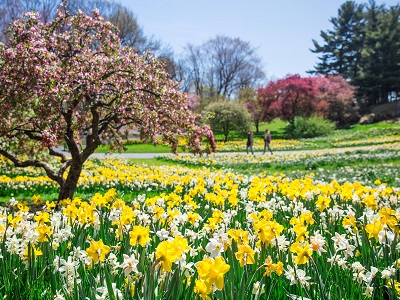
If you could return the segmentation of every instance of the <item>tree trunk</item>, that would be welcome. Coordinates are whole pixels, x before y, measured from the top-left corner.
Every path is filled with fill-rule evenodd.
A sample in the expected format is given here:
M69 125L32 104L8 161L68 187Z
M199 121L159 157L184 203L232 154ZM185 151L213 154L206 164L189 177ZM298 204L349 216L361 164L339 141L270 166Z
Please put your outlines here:
M73 163L69 170L67 178L64 182L60 188L59 196L58 197L58 201L60 201L66 199L72 199L74 194L77 187L77 184L82 170L83 164L84 163Z
M259 120L257 120L255 121L256 133L259 133Z

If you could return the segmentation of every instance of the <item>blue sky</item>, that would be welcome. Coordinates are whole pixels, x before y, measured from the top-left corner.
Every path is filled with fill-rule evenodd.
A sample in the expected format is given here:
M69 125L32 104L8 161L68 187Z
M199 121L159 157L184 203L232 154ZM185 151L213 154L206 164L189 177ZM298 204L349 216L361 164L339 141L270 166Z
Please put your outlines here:
M312 69L319 59L308 49L313 48L312 38L320 41L320 31L331 29L332 25L329 20L338 15L338 9L346 1L332 0L192 0L119 0L120 3L130 8L137 18L139 25L142 26L145 34L160 40L171 47L176 55L180 54L187 43L198 45L217 35L224 35L234 38L238 37L243 40L250 42L252 46L257 48L257 53L262 59L264 71L269 79L275 79L283 77L288 74L297 74L306 75L306 71ZM376 0L377 4L392 6L400 2L392 0ZM366 3L367 1L357 1L357 3Z

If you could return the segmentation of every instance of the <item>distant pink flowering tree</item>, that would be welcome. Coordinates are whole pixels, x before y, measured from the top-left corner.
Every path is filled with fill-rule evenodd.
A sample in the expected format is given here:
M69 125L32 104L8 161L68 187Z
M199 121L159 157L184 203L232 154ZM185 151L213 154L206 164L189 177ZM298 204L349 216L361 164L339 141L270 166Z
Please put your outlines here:
M337 123L337 125L342 126L357 122L359 118L358 108L355 104L355 88L340 75L329 75L325 76L313 76L314 84L317 90L317 94L316 98L319 103L326 103L328 108L326 114L327 118Z
M336 75L305 77L296 74L286 76L285 78L270 82L266 87L258 89L258 103L262 108L262 116L263 120L270 120L271 118L278 117L293 124L296 117L308 117L314 114L321 116L335 122L340 126L346 125L357 122L359 117L357 108L355 105L355 88L350 85L342 76Z
M196 111L196 110L200 105L199 96L195 94L187 94L187 107L192 111Z
M313 113L317 112L316 89L313 83L313 79L309 77L304 78L297 74L293 75L288 75L284 78L276 81L272 81L264 88L260 88L258 91L258 101L263 110L262 111L263 119L270 119L276 117L288 122L293 125L296 117L300 116L305 117L311 116Z
M0 111L3 116L0 126L0 154L8 158L18 167L34 166L43 168L48 176L60 185L59 200L72 198L77 186L83 164L100 144L107 142L115 149L122 149L122 138L125 130L129 128L139 131L143 141L157 143L159 138L176 152L179 138L187 138L189 150L194 153L202 153L202 137L206 137L209 145L205 151L215 151L215 141L210 127L197 125L197 116L188 110L184 96L179 93L177 84L170 80L161 63L148 54L142 57L129 48L122 48L117 33L117 29L110 23L103 20L98 11L93 11L93 17L79 11L75 15L71 15L61 6L54 20L46 24L41 22L38 14L31 12L25 14L22 19L15 21L8 30L11 35L8 45L0 45ZM67 144L71 158L64 155L59 149L62 144ZM51 156L58 157L60 164L56 167L48 162ZM83 138L83 147L79 144Z

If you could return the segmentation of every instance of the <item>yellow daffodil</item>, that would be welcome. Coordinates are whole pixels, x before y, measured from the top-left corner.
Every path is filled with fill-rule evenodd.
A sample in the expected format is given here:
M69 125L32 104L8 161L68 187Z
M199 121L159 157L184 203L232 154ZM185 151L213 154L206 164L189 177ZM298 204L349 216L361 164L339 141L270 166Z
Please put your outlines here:
M204 282L210 286L214 284L217 289L222 290L224 286L224 275L230 270L230 265L226 263L222 256L219 256L214 259L209 258L205 258L197 264L197 269L199 276Z
M241 267L248 264L254 264L255 261L254 256L256 252L256 251L252 249L249 245L245 244L244 245L240 245L238 246L238 250L235 254L236 259L238 260Z
M50 222L50 216L48 212L40 212L35 216L34 217L35 221L40 225L42 225L42 224Z
M42 203L42 200L41 195L33 195L32 198L34 204L37 205Z
M56 207L56 204L52 201L46 201L46 207L48 211L50 211Z
M273 245L272 244L271 240L277 237L279 237L284 228L283 226L276 222L276 220L271 221L267 221L263 219L254 222L254 227L255 233L256 231L261 242Z
M238 245L247 244L249 243L249 232L241 229L234 230L236 229L231 229L229 230L228 231L228 235L230 235Z
M295 263L298 265L305 264L311 256L313 252L313 251L308 242L303 243L297 242L296 242L290 247L290 251L293 253L296 253L297 255L295 258Z
M343 217L342 225L343 227L347 226L351 226L353 228L353 232L356 233L358 232L357 223L357 222L354 216L352 215L351 215Z
M123 206L120 217L121 224L124 225L132 224L135 220L135 214L132 208L128 206L124 205L126 206Z
M35 257L42 256L43 254L43 252L38 248L34 246L30 246L30 248L27 246L22 254L22 259L27 260L33 258L37 258Z
M194 291L201 299L210 300L212 299L208 296L208 295L212 293L213 290L212 285L207 284L202 280L196 280L195 283Z
M110 251L110 247L106 245L104 245L102 240L97 241L93 240L90 242L90 247L85 250L87 254L95 264L99 262L103 262L104 261L106 256Z
M12 228L17 228L17 224L23 220L22 216L20 215L19 214L14 217L11 214L7 216L8 223L12 226L14 227Z
M172 272L172 264L181 258L182 253L181 249L178 248L176 243L175 242L167 241L162 241L157 247L155 251L155 254L157 259L155 265L156 265L161 262L162 269L163 271Z
M43 224L44 225L38 225L40 226L36 227L36 231L39 233L38 242L45 242L49 241L49 237L50 237L52 233L51 228Z
M379 237L378 236L379 232L383 229L383 225L380 220L376 219L375 218L374 223L370 223L365 226L365 230L368 234L368 238L375 238L376 241L379 241Z
M268 256L266 260L263 265L264 268L265 266L265 274L264 272L263 276L271 276L271 273L274 272L279 276L283 273L284 268L283 267L283 263L280 261L276 262L278 263L273 263L271 256Z
M373 210L375 210L379 207L378 206L376 199L374 195L369 195L363 199L362 202L369 208Z
M130 238L130 245L134 246L141 245L143 248L150 240L150 228L148 227L144 227L140 225L136 226L133 226L132 229L129 234Z
M316 206L319 211L322 212L327 208L329 207L331 200L331 199L332 198L328 197L322 195L319 195L317 200L316 202Z

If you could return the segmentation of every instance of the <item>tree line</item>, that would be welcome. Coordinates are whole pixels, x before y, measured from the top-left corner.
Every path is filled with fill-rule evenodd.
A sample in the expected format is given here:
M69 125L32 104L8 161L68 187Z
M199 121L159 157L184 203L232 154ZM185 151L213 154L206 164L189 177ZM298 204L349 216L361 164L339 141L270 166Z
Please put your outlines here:
M232 100L237 102L236 108L240 110L246 109L257 130L260 122L280 118L287 121L294 127L296 117L307 117L316 114L328 119L340 126L347 125L358 120L359 110L364 113L370 106L398 99L400 54L399 45L399 6L390 7L378 6L373 0L366 4L358 4L353 1L347 1L338 10L338 16L331 19L333 29L321 32L322 43L313 39L314 47L311 51L319 55L317 64L308 77L302 77L297 74L289 74L284 78L273 81L268 81L262 67L261 57L257 56L257 49L242 39L220 35L211 38L199 45L188 44L178 56L170 48L151 36L145 35L132 11L115 1L103 0L70 0L65 3L71 13L81 10L89 14L94 8L98 8L103 17L118 27L121 44L131 48L141 55L150 50L162 63L173 80L179 82L181 90L187 94L187 104L190 109L204 115L203 120L214 124L213 129L219 128L217 120L220 114L215 112L216 108L231 105ZM5 29L12 20L20 17L23 12L34 10L39 12L43 21L47 22L54 17L61 0L4 0L0 5L0 28ZM8 34L2 34L1 39L7 42ZM234 120L243 120L249 118L237 117Z
M313 39L314 47L311 52L318 54L319 61L315 67L310 73L327 74L340 74L356 88L356 96L363 110L370 106L400 99L400 21L400 5L387 7L383 5L378 5L372 0L367 4L358 4L354 1L347 1L338 9L338 16L331 18L333 28L320 33L322 40L321 44Z

